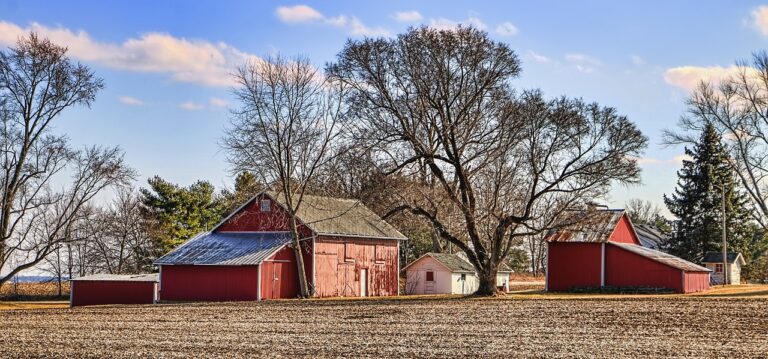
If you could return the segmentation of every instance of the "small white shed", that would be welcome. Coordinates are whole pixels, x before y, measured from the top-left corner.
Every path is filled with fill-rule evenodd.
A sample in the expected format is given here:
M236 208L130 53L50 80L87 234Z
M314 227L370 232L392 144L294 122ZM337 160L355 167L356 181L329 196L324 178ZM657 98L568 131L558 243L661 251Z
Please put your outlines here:
M427 253L404 268L406 275L406 294L470 294L477 290L479 283L474 267L467 260L456 254L442 253ZM501 267L497 275L497 286L508 291L509 276L512 271L505 266Z
M728 273L727 277L728 281L728 284L741 284L740 276L742 268L746 263L744 258L740 252L728 252L726 256L727 258L727 265L723 265L723 252L707 252L702 262L707 268L712 270L711 277L711 282L714 284L724 284L724 271Z

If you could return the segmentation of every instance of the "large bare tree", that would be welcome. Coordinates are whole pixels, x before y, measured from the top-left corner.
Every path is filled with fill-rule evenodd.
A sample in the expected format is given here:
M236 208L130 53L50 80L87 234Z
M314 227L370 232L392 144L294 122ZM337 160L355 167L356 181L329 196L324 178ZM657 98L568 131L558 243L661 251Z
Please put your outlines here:
M730 153L731 166L737 174L744 189L749 196L754 207L754 218L764 229L768 229L768 53L763 51L753 54L752 62L742 61L737 62L736 72L717 83L703 82L693 91L687 101L688 111L680 120L679 127L682 131L667 131L665 138L666 142L674 144L679 143L693 144L698 142L698 137L709 122L714 125Z
M73 227L83 219L83 210L88 202L107 187L123 184L133 176L133 171L124 164L122 151L117 148L92 147L80 150L71 149L65 136L54 134L51 129L52 123L67 108L91 104L104 84L86 66L72 62L66 55L66 48L58 46L32 33L18 41L15 47L0 52L0 270L6 271L0 277L0 285L21 271L32 267L39 263L63 242L70 241Z
M520 237L539 233L552 226L562 211L583 204L584 200L603 195L613 182L636 183L640 172L635 159L645 147L647 140L632 123L612 109L565 98L547 100L537 91L526 91L516 96L510 83L521 72L518 58L507 45L493 41L484 32L471 28L443 31L424 27L415 29L391 39L350 40L327 71L332 78L345 83L351 89L347 98L351 118L357 119L357 136L366 140L373 157L389 174L419 178L421 184L401 195L400 204L391 209L390 214L406 212L419 216L433 226L442 239L464 252L478 273L480 283L477 295L496 294L495 277L499 266Z
M305 194L312 184L312 180L334 155L341 128L343 92L339 82L331 82L305 58L299 57L288 59L277 55L258 62L250 63L240 68L236 75L239 86L234 90L241 106L234 111L230 127L223 141L223 146L228 152L228 159L236 172L249 171L262 177L265 186L278 190L290 215L289 223L298 269L300 296L307 297L313 294L306 278L296 215L302 205Z

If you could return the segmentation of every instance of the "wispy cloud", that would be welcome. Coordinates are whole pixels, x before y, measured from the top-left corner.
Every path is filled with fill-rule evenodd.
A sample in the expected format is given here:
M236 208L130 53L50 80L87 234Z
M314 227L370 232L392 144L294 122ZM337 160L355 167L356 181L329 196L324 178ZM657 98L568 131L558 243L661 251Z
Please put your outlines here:
M480 30L486 30L488 27L482 20L475 16L470 16L464 20L453 20L445 18L436 18L430 19L428 26L439 30L454 30L461 25L466 26L472 26Z
M277 16L282 22L293 25L298 24L318 24L342 28L346 29L351 35L358 36L387 36L390 34L388 30L382 27L369 27L356 17L353 16L341 15L333 17L326 16L317 10L307 5L297 5L293 6L280 6L275 11Z
M496 33L502 36L513 36L518 34L519 32L518 28L512 23L510 22L503 22L496 27Z
M702 82L715 84L719 83L728 78L739 74L741 69L735 65L730 67L714 66L705 67L697 66L682 66L667 69L664 74L665 82L673 86L689 91L696 89L698 85ZM745 70L756 74L756 70L752 68L746 68Z
M575 54L567 54L564 59L569 63L573 65L579 71L583 73L591 73L597 70L596 69L602 65L602 63L599 59L583 54L573 53Z
M754 28L758 31L764 36L768 37L768 6L764 5L753 9L751 13L752 19L752 24Z
M174 81L200 84L210 86L231 86L235 84L231 74L234 68L248 61L259 61L258 57L240 50L223 42L213 42L180 38L164 33L153 32L144 34L137 38L130 38L121 43L100 42L95 40L85 31L75 31L62 27L49 27L35 22L24 28L13 23L0 21L0 45L13 45L18 39L32 31L48 38L55 43L67 46L69 50L69 55L80 60L105 66L109 68L128 71L166 74Z
M689 161L693 159L685 154L681 154L683 155L678 155L668 159L661 159L649 157L640 157L634 158L638 164L645 165L659 165L676 166L680 166L685 159Z
M632 63L636 66L642 66L646 64L645 60L641 57L637 55L632 55L631 58Z
M119 98L119 102L126 105L131 106L138 106L145 105L143 101L134 97L126 96L120 96Z
M423 16L417 11L404 11L402 12L396 12L393 16L394 19L399 22L417 22L422 20Z
M179 108L190 111L195 111L204 109L204 105L191 101L187 102L186 102L179 104Z
M228 102L225 100L220 98L214 97L213 97L209 99L209 104L214 107L218 107L223 108L228 106Z
M551 61L549 57L546 56L533 51L534 50L529 50L527 53L527 57L538 63L548 63Z

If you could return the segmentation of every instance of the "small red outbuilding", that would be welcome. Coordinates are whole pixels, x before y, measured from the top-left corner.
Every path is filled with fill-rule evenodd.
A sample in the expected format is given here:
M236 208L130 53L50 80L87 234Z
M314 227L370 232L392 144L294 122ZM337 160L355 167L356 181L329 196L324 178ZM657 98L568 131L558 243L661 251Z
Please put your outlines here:
M71 306L99 305L114 304L154 304L158 299L158 283L159 279L158 274L121 275L103 274L96 274L78 278L71 280L70 301Z
M568 291L576 288L627 287L662 288L679 293L687 293L703 291L709 289L710 270L706 268L660 251L642 246L629 218L623 210L588 210L568 219L572 224L568 225L547 237L547 258L546 291Z

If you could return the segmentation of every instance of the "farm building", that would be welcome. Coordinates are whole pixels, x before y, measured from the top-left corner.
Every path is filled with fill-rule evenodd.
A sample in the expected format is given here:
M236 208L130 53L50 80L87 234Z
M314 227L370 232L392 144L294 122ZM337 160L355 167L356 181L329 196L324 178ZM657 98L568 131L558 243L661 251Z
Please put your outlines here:
M711 280L713 284L739 284L741 282L740 277L742 266L746 264L745 260L740 252L727 252L727 266L723 265L723 252L707 252L702 262L706 267L713 271ZM727 273L727 283L726 282L724 276L724 272Z
M163 301L240 301L297 297L299 291L297 266L289 230L290 216L284 205L284 195L263 192L253 198L222 221L210 231L199 235L181 245L155 262L160 268L160 296ZM398 294L399 252L399 241L406 240L404 236L357 200L305 195L296 217L307 279L316 296L323 297L346 296L386 296Z
M630 220L623 210L590 210L576 213L566 221L571 224L547 236L547 258L546 291L566 291L578 288L623 287L662 288L681 293L703 291L709 288L710 270L706 268L662 252L642 246Z
M632 224L638 237L640 244L644 247L663 251L663 246L669 241L669 235L657 227L652 225L644 224Z
M71 280L70 301L71 306L99 305L110 304L154 304L158 299L158 274L125 275L95 274L78 278Z
M427 253L404 268L406 272L406 294L470 294L477 290L479 283L474 267L462 255L445 253ZM513 271L506 265L502 265L497 274L497 286L506 292L508 287L510 275Z

